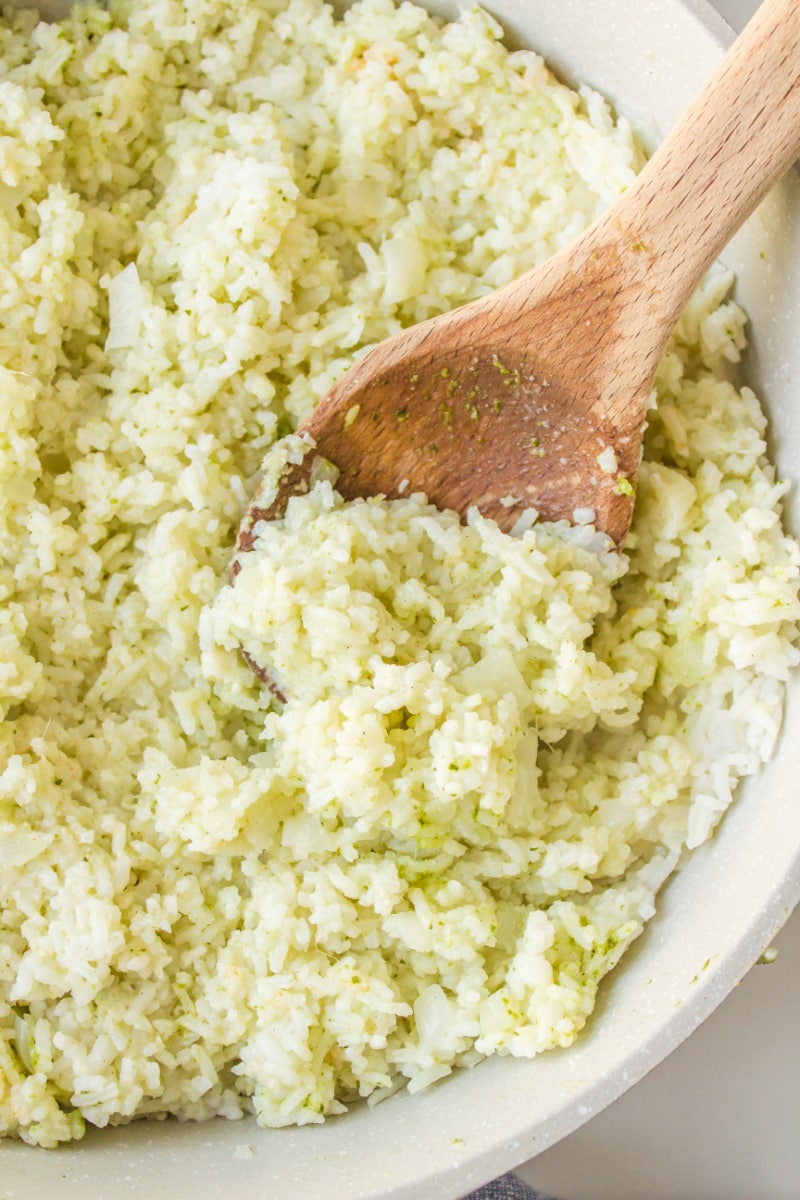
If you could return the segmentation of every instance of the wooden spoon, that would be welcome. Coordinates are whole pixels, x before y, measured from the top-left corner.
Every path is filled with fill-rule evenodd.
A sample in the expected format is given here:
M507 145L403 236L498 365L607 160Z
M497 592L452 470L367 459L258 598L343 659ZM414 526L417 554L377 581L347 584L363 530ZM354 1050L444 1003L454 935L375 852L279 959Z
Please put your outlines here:
M339 468L338 490L347 498L425 492L432 503L464 515L472 505L510 530L524 508L534 507L543 520L593 520L620 546L629 531L646 412L656 369L682 310L708 266L800 151L800 0L765 0L708 84L624 196L577 241L517 281L466 306L403 331L369 351L338 382L298 430L313 437L317 453ZM307 489L314 454L283 477L276 498L255 496L240 530L237 552L252 549L255 523L282 515L290 494Z

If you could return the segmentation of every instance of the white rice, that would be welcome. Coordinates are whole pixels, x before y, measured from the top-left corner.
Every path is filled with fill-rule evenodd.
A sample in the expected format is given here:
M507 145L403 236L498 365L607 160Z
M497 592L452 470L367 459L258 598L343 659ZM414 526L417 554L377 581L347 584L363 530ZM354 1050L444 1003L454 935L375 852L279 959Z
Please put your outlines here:
M654 911L657 888L686 852L709 837L737 783L773 753L786 678L796 659L798 551L779 523L785 489L766 459L763 416L754 393L728 381L746 339L727 274L713 274L692 300L660 369L627 555L605 553L591 527L545 528L529 513L512 539L475 513L464 527L412 494L395 503L342 503L325 480L262 533L232 589L225 582L236 526L264 452L301 419L364 346L507 281L572 238L628 184L642 160L629 130L597 96L557 85L535 53L507 53L492 20L475 10L443 29L413 5L366 0L339 22L316 0L142 0L82 10L59 26L8 13L0 30L0 541L0 1131L45 1147L147 1113L197 1119L255 1111L266 1126L322 1121L358 1097L381 1098L404 1082L414 1091L489 1053L527 1055L572 1042L591 1013L598 984ZM282 679L288 702L279 705L240 660L240 642ZM305 452L290 438L272 454Z

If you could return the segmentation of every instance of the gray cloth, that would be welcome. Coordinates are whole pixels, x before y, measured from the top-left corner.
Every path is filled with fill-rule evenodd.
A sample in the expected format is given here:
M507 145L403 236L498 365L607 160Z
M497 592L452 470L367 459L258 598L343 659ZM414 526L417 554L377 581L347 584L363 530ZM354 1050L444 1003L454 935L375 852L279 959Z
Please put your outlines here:
M485 1185L469 1195L463 1200L552 1200L532 1189L514 1174L507 1174L492 1182Z

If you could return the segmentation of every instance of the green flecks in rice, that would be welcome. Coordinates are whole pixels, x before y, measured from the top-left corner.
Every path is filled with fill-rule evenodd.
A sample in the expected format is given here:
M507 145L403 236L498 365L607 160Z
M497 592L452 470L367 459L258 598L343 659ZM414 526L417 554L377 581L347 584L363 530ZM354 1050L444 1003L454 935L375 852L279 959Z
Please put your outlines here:
M0 1131L46 1147L136 1115L174 1112L190 1119L255 1111L268 1126L319 1121L359 1096L382 1097L405 1080L414 1091L487 1053L531 1054L572 1041L591 1012L597 985L654 911L654 892L685 850L708 837L738 781L771 754L779 726L783 681L796 658L798 549L780 530L781 484L765 458L764 419L754 394L727 381L745 341L726 275L713 275L692 300L661 366L627 557L593 553L590 532L536 528L512 540L475 514L464 528L412 495L394 504L342 504L324 479L262 535L232 591L225 584L230 548L252 478L273 442L289 433L365 345L504 283L572 238L629 184L642 155L598 96L558 86L535 54L506 52L490 19L475 10L442 29L417 7L367 0L338 22L317 0L143 0L82 9L59 26L8 13L0 32L0 706ZM239 638L283 680L288 702L276 707L237 657Z

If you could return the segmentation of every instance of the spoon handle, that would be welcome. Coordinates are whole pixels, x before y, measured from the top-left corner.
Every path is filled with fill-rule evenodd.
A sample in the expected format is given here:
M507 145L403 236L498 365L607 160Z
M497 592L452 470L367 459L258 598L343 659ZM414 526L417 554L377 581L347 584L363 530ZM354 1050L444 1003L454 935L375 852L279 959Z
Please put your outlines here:
M659 294L666 305L662 311L670 322L676 320L700 278L776 181L800 153L800 0L765 0L705 87L663 142L611 218L624 238L647 257L648 292Z

